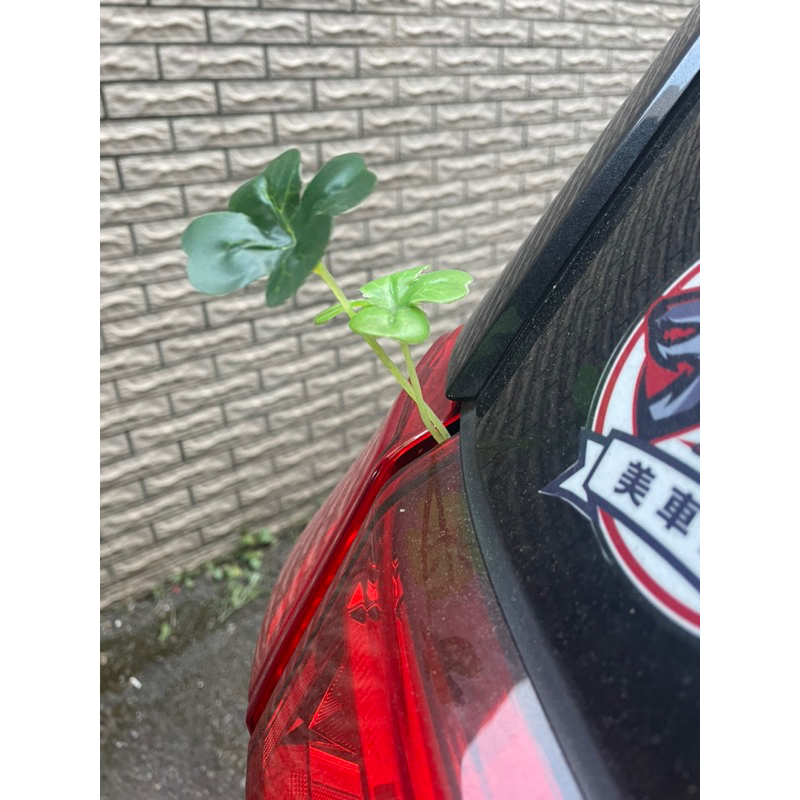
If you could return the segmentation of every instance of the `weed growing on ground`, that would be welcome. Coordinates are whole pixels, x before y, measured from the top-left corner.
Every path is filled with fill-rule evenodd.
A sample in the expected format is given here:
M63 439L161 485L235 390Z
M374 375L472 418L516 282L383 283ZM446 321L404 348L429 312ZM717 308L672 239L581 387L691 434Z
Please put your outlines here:
M166 643L177 629L178 623L176 605L168 601L170 595L195 586L195 582L203 575L215 582L226 584L224 596L219 603L218 622L224 622L234 613L262 594L261 584L265 550L277 541L271 531L264 529L254 532L243 533L234 552L222 560L216 560L193 568L175 571L165 584L152 590L160 620L157 639L160 644Z

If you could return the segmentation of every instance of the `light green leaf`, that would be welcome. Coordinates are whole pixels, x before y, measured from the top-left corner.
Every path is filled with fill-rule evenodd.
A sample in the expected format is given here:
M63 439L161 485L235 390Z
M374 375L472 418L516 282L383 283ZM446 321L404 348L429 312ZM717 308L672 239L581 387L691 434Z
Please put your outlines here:
M416 344L425 341L429 335L430 329L427 317L423 311L414 307L408 306L400 308L394 311L374 306L370 306L357 312L350 321L349 326L354 332L364 335L391 338L407 344Z
M314 323L318 325L326 323L344 311L342 304L336 304L319 313L314 319ZM371 305L367 300L355 300L350 302L351 309L357 310Z
M334 318L339 314L343 312L344 310L341 304L337 304L324 310L314 317L314 324L318 325L323 324Z
M442 304L452 303L466 296L469 291L468 286L474 278L465 271L453 269L444 269L421 275L416 279L404 299L408 304L415 305L421 302L430 302Z
M182 237L181 247L189 255L188 278L193 287L202 292L214 295L225 294L245 286L262 277L270 275L285 251L278 247L274 238L269 238L244 214L228 212L217 212L199 217L188 226Z
M268 306L273 307L279 306L287 300L296 292L323 257L332 231L332 217L325 215L312 217L297 234L297 245L291 250L285 252L269 279L266 289L266 301Z
M391 310L423 302L450 303L462 298L468 294L468 284L473 280L469 274L460 270L439 270L431 273L423 274L428 267L422 266L396 272L370 282L361 287L362 294L377 306Z
M367 169L362 157L354 152L335 157L325 164L307 186L302 199L302 213L306 218L319 214L335 215L353 208L365 199L374 189L377 177Z
M396 272L364 284L360 290L363 296L369 300L373 305L392 310L408 305L405 297L412 287L414 282L421 273L429 267L422 266Z

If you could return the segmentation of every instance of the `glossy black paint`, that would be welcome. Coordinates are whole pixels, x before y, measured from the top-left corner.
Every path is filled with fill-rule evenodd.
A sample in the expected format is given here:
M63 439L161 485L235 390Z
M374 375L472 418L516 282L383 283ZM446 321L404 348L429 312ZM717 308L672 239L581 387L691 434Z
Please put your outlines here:
M578 705L573 698L564 675L549 647L544 629L539 623L512 561L514 555L505 546L496 526L481 474L475 446L477 418L473 402L462 407L461 428L461 463L473 527L487 571L504 616L532 683L583 795L587 797L599 797L609 800L617 800L623 797L605 763L602 752L590 735Z
M699 7L695 7L660 54L510 262L497 282L483 299L461 333L449 364L446 395L453 400L475 398L493 375L550 288L557 279L566 261L580 243L687 87L699 73ZM499 379L491 378L496 388Z
M520 329L513 358L507 357L476 401L462 409L461 448L470 510L491 579L514 639L572 769L587 797L691 798L699 789L699 642L650 605L607 554L588 520L563 501L538 492L576 460L580 427L585 425L593 389L621 340L663 290L699 257L699 78L693 79L564 266L558 283L542 298L536 314Z

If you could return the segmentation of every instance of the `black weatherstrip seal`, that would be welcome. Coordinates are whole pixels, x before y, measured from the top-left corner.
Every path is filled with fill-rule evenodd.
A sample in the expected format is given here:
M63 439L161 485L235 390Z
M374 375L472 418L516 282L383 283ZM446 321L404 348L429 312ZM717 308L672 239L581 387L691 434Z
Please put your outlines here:
M586 725L550 652L533 608L527 599L494 522L479 469L475 450L477 417L474 402L462 407L459 449L469 511L480 550L486 564L488 576L520 657L566 759L584 796L606 800L623 800L623 796L611 777L600 751L588 732Z

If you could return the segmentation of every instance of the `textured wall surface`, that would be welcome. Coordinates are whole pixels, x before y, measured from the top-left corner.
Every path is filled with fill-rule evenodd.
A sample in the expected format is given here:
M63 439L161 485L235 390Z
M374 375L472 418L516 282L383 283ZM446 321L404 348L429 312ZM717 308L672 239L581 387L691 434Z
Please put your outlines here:
M307 519L370 435L396 393L395 385L342 322L315 329L310 319L330 301L323 284L308 282L289 307L267 310L260 285L220 299L194 293L186 280L179 236L192 216L224 208L230 192L287 147L300 147L307 177L327 159L342 152L359 151L380 179L375 194L338 224L326 262L352 296L358 285L386 271L421 264L468 269L476 278L468 300L432 314L434 336L461 324L693 3L596 0L150 0L108 2L101 3L101 596L104 604L149 588L176 568L192 566L234 549L242 529L267 526L279 533Z

